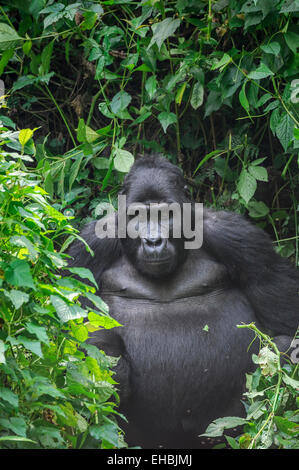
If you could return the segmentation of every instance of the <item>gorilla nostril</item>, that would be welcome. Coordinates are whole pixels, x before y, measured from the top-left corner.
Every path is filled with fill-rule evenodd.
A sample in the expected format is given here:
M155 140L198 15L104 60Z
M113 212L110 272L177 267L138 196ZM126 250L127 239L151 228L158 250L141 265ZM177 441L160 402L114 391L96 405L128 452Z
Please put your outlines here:
M146 245L150 246L151 247L158 247L162 245L163 241L161 237L158 237L154 238L145 238L144 240Z

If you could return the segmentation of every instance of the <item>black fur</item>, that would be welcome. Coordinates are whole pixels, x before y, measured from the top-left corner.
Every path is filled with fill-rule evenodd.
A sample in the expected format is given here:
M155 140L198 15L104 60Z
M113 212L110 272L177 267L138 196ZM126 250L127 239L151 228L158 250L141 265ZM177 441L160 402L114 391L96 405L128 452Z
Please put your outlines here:
M82 243L75 242L68 253L74 258L70 265L83 266L91 269L100 287L99 293L110 307L110 314L124 326L108 331L99 331L89 340L111 355L122 356L117 369L117 378L120 384L121 410L129 420L126 437L130 444L151 447L162 445L169 448L200 447L198 436L212 420L222 416L241 415L243 407L240 402L246 372L252 367L251 355L257 348L256 343L248 353L247 348L253 337L250 331L237 329L236 324L254 322L267 333L278 338L278 343L288 345L297 328L299 316L298 273L288 262L275 253L268 235L238 214L204 209L204 242L200 250L184 250L183 240L169 239L167 251L172 257L171 263L154 272L142 257L141 240L121 239L98 239L95 235L95 223L88 224L81 233L94 252L94 258L88 254ZM127 202L188 202L189 198L181 171L162 157L143 157L134 164L123 185L122 193L127 195Z

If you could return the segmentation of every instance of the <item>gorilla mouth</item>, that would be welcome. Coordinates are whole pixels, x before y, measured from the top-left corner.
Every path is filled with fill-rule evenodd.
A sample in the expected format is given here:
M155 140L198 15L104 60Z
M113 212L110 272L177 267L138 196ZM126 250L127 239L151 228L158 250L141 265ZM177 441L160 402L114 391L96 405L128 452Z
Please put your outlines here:
M144 259L144 262L147 264L165 264L170 262L171 258L169 257L165 258L149 259Z

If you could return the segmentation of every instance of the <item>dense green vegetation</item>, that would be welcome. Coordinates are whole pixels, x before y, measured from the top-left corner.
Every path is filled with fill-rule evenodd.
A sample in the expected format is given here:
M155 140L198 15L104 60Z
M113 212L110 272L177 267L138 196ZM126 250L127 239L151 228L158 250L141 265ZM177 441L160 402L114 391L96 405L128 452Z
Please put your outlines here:
M270 233L279 252L299 266L298 202L299 198L298 150L299 146L299 59L299 0L144 0L139 2L127 0L88 1L2 0L0 8L0 95L5 94L1 99L0 206L0 447L116 448L126 445L116 422L118 395L111 368L116 362L91 346L82 345L92 329L115 327L104 303L95 295L96 289L91 273L86 270L72 271L62 279L61 270L66 264L65 250L76 236L76 229L97 216L97 206L108 201L116 205L116 196L125 174L136 157L150 151L159 152L182 167L194 197L207 205L242 212ZM281 369L278 353L270 339L256 332L262 343L261 355L253 359L260 367L248 378L247 419L241 439L227 439L231 447L271 447L298 448L299 401L298 396L298 366L288 363ZM209 429L209 435L217 435L237 423L219 421ZM94 310L81 306L82 295L94 304Z

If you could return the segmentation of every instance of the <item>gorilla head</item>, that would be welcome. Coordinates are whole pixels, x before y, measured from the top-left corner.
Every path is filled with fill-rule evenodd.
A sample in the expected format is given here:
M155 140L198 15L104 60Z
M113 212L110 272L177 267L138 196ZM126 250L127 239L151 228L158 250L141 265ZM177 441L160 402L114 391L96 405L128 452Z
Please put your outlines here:
M127 237L121 240L124 252L128 258L140 272L147 276L158 278L162 278L171 274L183 263L188 253L184 248L184 238L181 232L179 237L175 237L173 231L177 216L182 216L182 204L190 201L184 179L181 170L163 158L155 156L150 156L145 159L138 159L125 179L121 193L126 196L127 209L132 204L142 204L147 210L147 232L135 239ZM149 213L150 208L158 204L163 208L163 204L170 208L173 203L179 204L179 214L169 211L169 231L167 237L163 235L163 225L160 218L155 224ZM133 216L128 215L127 222L131 220Z

